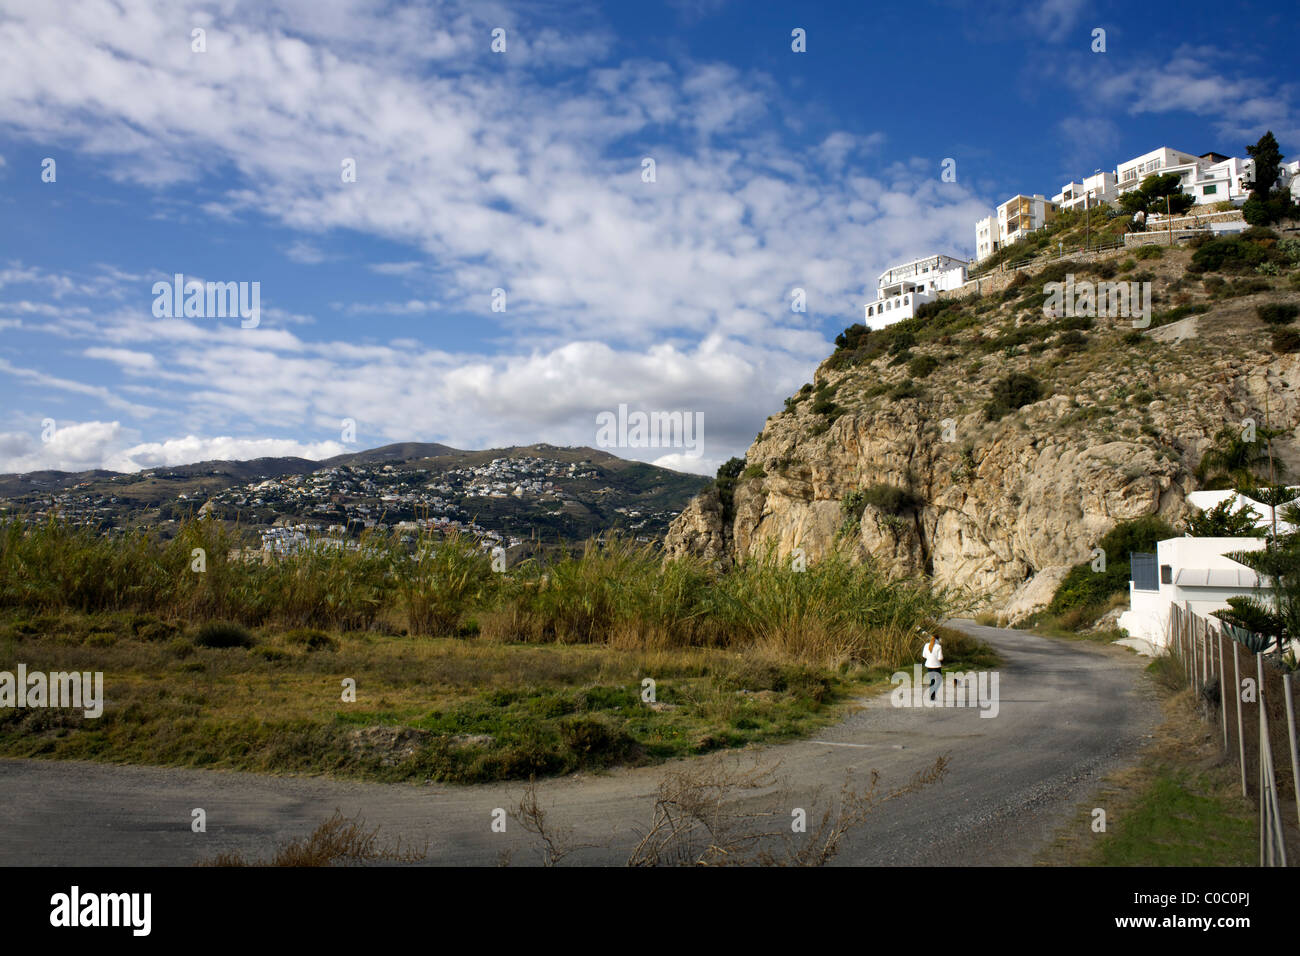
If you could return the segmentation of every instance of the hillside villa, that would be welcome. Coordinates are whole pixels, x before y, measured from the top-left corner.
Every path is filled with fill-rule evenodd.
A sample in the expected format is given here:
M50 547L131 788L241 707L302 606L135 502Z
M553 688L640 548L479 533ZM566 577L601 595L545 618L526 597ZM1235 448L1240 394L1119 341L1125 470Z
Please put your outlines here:
M933 255L889 268L878 277L876 300L864 304L865 323L871 330L877 330L914 315L916 308L937 298L936 292L957 289L967 281L967 262L947 255Z

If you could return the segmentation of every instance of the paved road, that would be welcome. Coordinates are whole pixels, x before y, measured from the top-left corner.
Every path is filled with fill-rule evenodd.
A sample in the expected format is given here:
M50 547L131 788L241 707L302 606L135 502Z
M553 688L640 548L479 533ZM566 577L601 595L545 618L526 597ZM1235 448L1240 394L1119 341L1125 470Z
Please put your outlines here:
M940 755L950 754L950 772L942 782L882 806L842 843L837 865L1026 865L1106 771L1129 761L1155 724L1157 708L1141 669L1145 661L1124 649L1061 641L960 621L953 624L993 645L1001 655L998 716L982 719L978 707L934 709L891 706L887 697L878 698L814 739L762 749L763 761L778 760L797 806L810 803L818 786L836 793L847 775L861 783L877 768L885 786L901 784ZM336 809L382 827L382 836L429 842L431 863L493 865L510 849L514 866L537 862L531 838L510 821L504 835L489 826L494 808L518 806L521 783L474 786L369 784L215 771L128 767L79 762L0 760L0 865L187 865L231 849L261 857L282 840L303 836ZM539 797L556 824L574 827L574 840L606 845L574 854L569 863L621 863L650 818L655 790L666 768L661 766L543 781ZM207 833L191 833L191 810L206 810Z

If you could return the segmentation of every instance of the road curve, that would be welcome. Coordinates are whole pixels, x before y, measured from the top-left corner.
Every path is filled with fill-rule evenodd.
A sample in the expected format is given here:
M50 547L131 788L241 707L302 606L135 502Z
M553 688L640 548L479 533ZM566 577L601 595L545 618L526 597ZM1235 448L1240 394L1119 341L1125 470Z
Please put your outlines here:
M981 718L979 708L896 708L882 695L814 738L756 750L765 763L777 760L797 806L810 804L819 788L835 794L847 777L861 783L877 768L885 788L899 785L943 754L950 755L950 771L942 782L882 806L842 843L836 865L1027 865L1104 773L1130 760L1155 724L1158 710L1140 659L1123 648L1041 638L1024 632L955 621L951 624L992 644L1000 654L998 716ZM493 809L516 807L523 788L519 782L473 786L375 784L230 772L35 760L0 760L0 865L189 865L227 850L263 857L281 840L304 836L336 809L382 827L381 840L395 836L429 846L429 862L446 865L496 865L507 850L514 865L538 862L532 838L510 820L506 833L492 832ZM620 864L651 816L654 794L666 765L542 781L538 794L554 825L573 827L573 841L603 845L575 853L567 863ZM205 810L207 833L191 832L192 810Z

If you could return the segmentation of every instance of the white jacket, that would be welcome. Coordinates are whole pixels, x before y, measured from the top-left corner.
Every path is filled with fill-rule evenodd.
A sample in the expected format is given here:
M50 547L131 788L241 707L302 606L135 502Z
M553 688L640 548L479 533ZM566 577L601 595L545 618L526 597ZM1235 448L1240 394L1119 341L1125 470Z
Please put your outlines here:
M923 654L926 668L940 668L942 663L943 657L941 643L936 637L932 646L928 640L923 647Z

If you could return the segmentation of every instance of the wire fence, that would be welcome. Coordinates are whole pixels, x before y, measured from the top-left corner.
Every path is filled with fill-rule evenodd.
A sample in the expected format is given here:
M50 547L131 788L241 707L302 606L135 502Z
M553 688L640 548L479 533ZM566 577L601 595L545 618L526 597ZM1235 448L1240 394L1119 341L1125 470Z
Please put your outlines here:
M1256 799L1259 807L1261 866L1288 866L1287 839L1288 819L1300 826L1300 759L1297 754L1297 684L1277 653L1267 653L1270 640L1215 619L1202 618L1187 607L1171 603L1166 644L1171 657L1181 665L1185 679L1195 695L1206 703L1209 719L1219 725L1223 750L1238 766L1243 797ZM1290 865L1300 865L1300 860L1292 859Z

